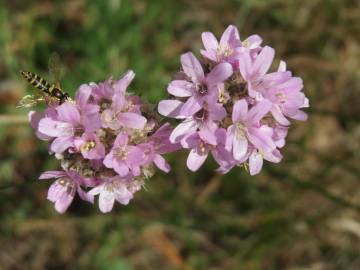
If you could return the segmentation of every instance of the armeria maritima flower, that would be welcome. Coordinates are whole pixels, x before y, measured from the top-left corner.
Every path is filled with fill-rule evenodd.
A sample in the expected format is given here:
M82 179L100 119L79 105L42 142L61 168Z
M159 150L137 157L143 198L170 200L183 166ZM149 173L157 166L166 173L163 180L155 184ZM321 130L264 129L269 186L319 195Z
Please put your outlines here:
M167 123L161 126L157 118L144 104L138 96L126 93L127 88L134 77L134 72L129 71L119 80L109 79L98 84L93 83L81 85L76 93L74 102L69 100L60 105L49 105L44 113L30 112L29 116L31 125L39 138L50 142L50 153L54 153L56 158L60 161L63 171L52 171L42 174L40 178L45 179L53 178L57 179L51 186L48 193L48 199L55 204L55 208L59 213L64 213L78 193L81 199L93 203L95 195L99 195L99 207L102 212L108 212L112 210L115 201L126 205L133 197L134 193L140 190L145 180L153 175L155 166L168 173L171 168L162 155L179 149L179 144L172 144L169 139L172 129Z
M183 148L190 149L187 165L190 170L195 171L202 165L210 152L219 165L219 171L225 173L235 166L248 165L250 174L254 175L260 172L264 159L271 162L279 162L282 157L279 149L284 146L288 128L291 123L289 119L306 120L307 116L301 109L309 106L309 102L302 91L303 85L301 78L293 77L291 72L286 70L286 63L281 61L278 70L269 73L275 54L275 50L268 46L261 47L262 40L258 35L254 35L242 41L236 27L231 25L225 30L219 42L211 32L205 32L201 35L205 49L200 51L203 57L200 61L191 53L186 53L181 56L182 71L176 76L184 79L176 79L170 83L167 90L171 97L160 102L158 108L159 113L165 116L181 120L170 136L171 142L180 142Z

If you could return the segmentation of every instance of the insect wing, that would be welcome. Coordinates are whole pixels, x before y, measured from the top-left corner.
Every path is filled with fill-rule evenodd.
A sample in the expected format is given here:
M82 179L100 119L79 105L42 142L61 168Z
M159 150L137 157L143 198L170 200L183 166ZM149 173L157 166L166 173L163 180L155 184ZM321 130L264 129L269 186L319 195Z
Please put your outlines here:
M48 63L50 75L53 78L51 78L57 88L61 89L60 84L60 80L63 74L63 66L62 66L60 57L58 53L54 52L55 53L52 53L49 59L49 63Z

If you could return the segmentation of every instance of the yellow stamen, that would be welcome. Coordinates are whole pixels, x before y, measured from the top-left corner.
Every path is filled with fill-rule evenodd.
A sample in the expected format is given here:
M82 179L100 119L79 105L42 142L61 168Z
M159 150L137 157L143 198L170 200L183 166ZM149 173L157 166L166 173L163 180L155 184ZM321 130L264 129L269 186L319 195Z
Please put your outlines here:
M126 148L127 147L119 147L121 148L117 148L115 151L115 153L116 157L117 157L122 160L126 160L128 157L128 152Z
M231 55L233 52L233 51L228 44L224 44L226 45L220 46L217 48L217 54L223 56L227 57Z
M81 146L81 151L86 152L88 152L96 146L96 142L92 140L90 141L88 141Z
M201 153L205 153L206 149L205 144L203 141L201 141L199 146Z

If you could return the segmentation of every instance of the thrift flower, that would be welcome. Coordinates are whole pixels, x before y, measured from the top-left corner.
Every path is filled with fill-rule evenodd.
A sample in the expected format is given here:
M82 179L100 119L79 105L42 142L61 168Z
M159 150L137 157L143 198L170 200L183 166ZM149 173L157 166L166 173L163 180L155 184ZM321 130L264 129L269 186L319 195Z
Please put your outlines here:
M301 79L293 76L291 72L287 70L285 62L281 61L277 70L271 73L271 67L275 54L275 50L269 46L261 46L262 40L260 36L254 34L241 42L237 27L230 25L221 36L220 41L210 32L202 32L202 39L205 49L199 51L204 58L199 61L191 52L181 55L181 62L183 71L175 75L175 79L169 83L167 90L171 97L159 102L158 112L164 116L180 120L170 135L170 141L174 143L180 142L182 147L190 150L187 161L187 165L190 170L195 171L203 164L210 152L220 166L217 170L221 173L226 173L236 166L248 168L251 175L260 173L264 160L276 163L281 161L282 156L279 150L286 145L286 138L292 119L299 120L306 120L307 116L301 109L309 106L309 102L302 90L304 85Z
M235 103L233 110L232 117L233 124L228 127L227 134L226 147L229 151L233 150L233 155L236 160L241 160L246 154L248 150L249 140L255 147L269 151L275 150L276 146L271 137L266 131L267 128L261 125L260 121L269 111L271 107L271 103L266 100L262 101L248 111L248 103L244 100L240 100Z
M195 56L191 53L186 53L181 56L181 61L184 72L188 76L188 80L176 80L171 82L168 87L168 92L173 95L179 97L187 97L186 101L179 109L179 115L182 116L187 117L191 116L200 110L205 103L210 107L216 103L218 95L218 85L231 76L232 72L232 68L230 64L226 63L221 63L215 66L213 70L208 74L205 75L202 66ZM162 111L161 104L159 110Z
M93 202L93 196L99 194L99 207L102 212L107 212L112 209L115 201L126 204L133 198L134 193L140 190L144 181L155 173L155 166L166 172L170 172L170 166L162 155L178 150L180 145L171 143L169 137L173 130L171 126L166 123L161 126L151 107L143 103L140 97L127 92L127 88L135 76L134 72L128 71L123 77L118 80L109 79L99 83L82 84L76 92L74 101L69 100L61 104L49 104L44 112L29 112L30 125L36 130L37 137L50 143L50 154L54 154L59 161L63 171L54 171L46 172L39 177L43 179L54 178L58 179L49 187L48 199L53 202L57 211L63 213L67 210L77 193L82 200Z
M101 212L106 213L111 211L115 202L116 201L123 205L127 205L133 197L133 194L141 188L141 184L137 181L132 181L128 179L118 178L120 177L114 177L95 187L87 193L90 195L99 195L99 208Z
M40 175L40 179L49 179L53 178L58 179L49 187L47 199L54 203L56 211L60 213L64 213L72 202L76 193L78 193L81 199L93 203L93 196L87 193L81 188L81 184L85 184L85 180L75 173L71 172L59 171L48 171Z
M74 145L77 150L77 151L81 152L82 156L86 159L101 159L105 157L105 148L98 138L94 133L85 133L80 137L76 138L74 141Z
M216 136L216 140L215 144L211 144L207 142L202 138L200 133L196 132L185 137L181 142L182 146L185 148L189 148L191 149L187 159L187 167L192 171L197 171L203 164L207 158L210 151L214 158L218 163L222 167L226 167L233 163L233 160L231 154L225 148L224 142L226 137L226 131L223 129L219 129L215 131Z
M139 147L128 145L129 140L127 133L120 133L116 138L114 142L113 146L109 154L105 158L103 164L108 168L113 168L119 175L123 177L127 175L130 171L135 176L140 175L140 165L142 164L144 155L143 151Z

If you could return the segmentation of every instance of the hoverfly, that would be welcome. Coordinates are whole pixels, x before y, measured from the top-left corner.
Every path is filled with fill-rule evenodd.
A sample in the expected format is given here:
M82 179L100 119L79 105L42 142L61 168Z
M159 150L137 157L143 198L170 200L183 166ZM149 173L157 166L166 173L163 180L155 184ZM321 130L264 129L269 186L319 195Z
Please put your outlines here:
M17 104L17 108L27 107L32 107L40 102L44 101L48 104L61 104L67 100L71 100L69 96L66 92L62 90L59 83L59 79L61 75L62 69L60 63L60 59L57 53L53 53L49 60L49 69L50 73L54 79L55 83L51 84L43 78L36 74L28 71L21 71L21 76L27 80L32 86L38 90L37 95L27 95L22 98Z

